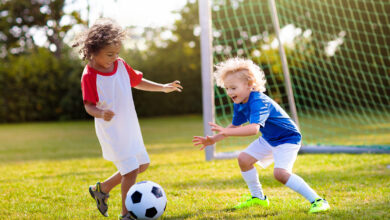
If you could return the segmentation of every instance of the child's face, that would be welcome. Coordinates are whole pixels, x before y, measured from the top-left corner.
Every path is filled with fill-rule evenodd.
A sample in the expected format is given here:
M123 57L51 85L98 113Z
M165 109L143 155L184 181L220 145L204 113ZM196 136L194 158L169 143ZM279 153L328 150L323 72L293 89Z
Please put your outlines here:
M229 97L232 98L233 102L237 104L242 103L246 103L252 90L252 86L249 85L248 81L239 77L237 73L233 73L226 76L224 80L224 86L226 90Z
M103 70L112 68L113 63L117 60L119 52L121 48L121 45L119 44L112 44L110 45L109 45L100 50L96 55L95 53L92 57L92 60L96 68L103 69Z

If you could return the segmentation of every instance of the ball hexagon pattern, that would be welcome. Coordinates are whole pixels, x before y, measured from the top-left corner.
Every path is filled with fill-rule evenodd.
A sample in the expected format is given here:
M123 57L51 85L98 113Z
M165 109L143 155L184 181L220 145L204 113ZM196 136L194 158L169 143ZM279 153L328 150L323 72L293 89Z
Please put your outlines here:
M127 209L134 219L156 219L161 216L164 212L166 207L167 201L166 195L162 187L156 183L149 181L142 181L132 186L128 191L125 203Z
M139 203L141 201L142 195L140 192L136 191L131 195L131 199L134 204Z

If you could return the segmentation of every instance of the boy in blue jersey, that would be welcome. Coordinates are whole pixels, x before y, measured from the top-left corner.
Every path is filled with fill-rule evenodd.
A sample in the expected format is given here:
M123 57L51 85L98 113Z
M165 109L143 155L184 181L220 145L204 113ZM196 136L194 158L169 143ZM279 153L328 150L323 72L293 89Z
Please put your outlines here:
M257 171L253 164L257 163L264 168L274 162L274 175L275 179L305 197L311 204L309 213L323 212L329 209L330 207L327 201L319 196L302 178L292 173L292 168L301 145L301 135L298 128L282 108L268 96L264 94L266 81L262 70L250 60L238 58L232 58L217 65L215 75L217 85L226 89L227 95L234 101L234 110L232 124L225 128L213 123L209 123L213 131L218 132L216 135L204 137L199 136L195 136L193 140L194 145L201 145L200 149L202 150L207 146L211 145L229 136L250 136L258 134L259 130L263 135L255 140L242 152L238 155L238 163L240 167L242 175L251 193L251 198L244 202L239 203L235 208L239 209L251 206L258 205L265 207L269 205L268 197L263 194L262 187L259 180ZM250 123L246 125L241 125L247 122Z

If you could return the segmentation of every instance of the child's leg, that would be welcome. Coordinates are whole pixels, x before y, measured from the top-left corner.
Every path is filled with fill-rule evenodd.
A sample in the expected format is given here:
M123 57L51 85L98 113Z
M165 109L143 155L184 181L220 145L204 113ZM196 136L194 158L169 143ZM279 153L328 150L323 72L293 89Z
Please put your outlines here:
M238 161L241 171L241 173L251 193L252 197L256 197L262 199L264 199L264 195L262 190L262 186L261 186L256 168L253 166L257 161L257 159L244 152L241 152L238 157Z
M97 182L96 185L93 185L89 187L89 192L96 202L97 206L97 208L100 212L100 213L106 217L109 215L107 214L108 206L107 201L109 197L109 193L111 190L113 188L120 183L122 177L121 176L119 172L117 172L103 182L101 183Z
M258 160L261 166L266 167L272 163L272 150L268 144L264 139L260 138L252 142L238 157L238 161L241 171L243 177L248 186L248 187L253 197L258 197L256 198L264 199L264 195L262 189L262 187L259 180L257 171L254 165Z
M144 163L146 164L141 164L138 170L138 173L142 173L143 172L149 167L149 163Z
M101 189L104 193L108 193L116 186L121 183L122 179L122 176L119 171L115 173L110 177L103 182L101 184ZM149 163L147 164L143 164L139 167L138 172L138 173L142 173L143 172L148 168L149 164Z
M126 174L122 175L121 180L121 186L122 204L122 216L126 215L128 211L125 205L125 201L127 196L127 192L129 191L130 187L134 185L138 174L143 172L148 168L149 164L150 163L146 164L143 164L139 166L139 168L132 171Z
M292 168L297 156L298 152L300 148L300 145L294 144L283 144L278 146L273 149L273 154L275 162L274 171L274 175L275 179L286 185L288 187L305 197L309 202L313 202L316 198L320 198L315 191L300 177L292 173Z
M279 181L284 184L291 189L300 194L304 197L310 202L314 202L317 198L320 198L316 192L300 177L284 169L280 168L275 168L274 171L274 177Z
M311 204L309 212L310 213L324 212L330 209L330 207L327 201L319 196L302 178L292 173L292 168L297 156L300 146L295 144L284 144L278 146L273 149L273 154L275 162L274 173L275 178L279 181L284 184L291 189L300 194L308 200Z
M137 169L135 170L134 170L129 173L122 175L121 182L121 186L122 204L122 215L127 215L125 214L129 211L126 208L125 203L126 197L129 190L131 186L135 184L138 173L138 169Z
M101 184L101 188L102 192L106 193L106 194L110 192L114 187L121 183L122 179L122 176L119 171L115 173L110 177L103 182ZM145 164L140 166L138 173L141 173L145 171L149 164Z
M150 160L145 148L143 148L138 154L124 161L118 162L114 162L118 169L121 175L121 181L120 179L121 185L122 207L121 215L124 216L128 213L128 210L126 209L125 202L127 194L132 185L136 184L136 179L138 174L143 172L148 168L150 161Z
M115 173L110 177L103 182L101 184L101 188L102 192L107 193L108 193L116 186L121 183L122 176L121 175L119 171Z

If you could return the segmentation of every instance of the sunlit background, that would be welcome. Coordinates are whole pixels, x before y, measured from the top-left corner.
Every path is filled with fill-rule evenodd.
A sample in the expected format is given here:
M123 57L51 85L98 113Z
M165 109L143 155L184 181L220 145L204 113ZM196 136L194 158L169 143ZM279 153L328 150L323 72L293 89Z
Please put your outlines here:
M267 80L266 93L290 113L279 49L282 44L286 54L304 145L319 145L368 148L363 155L340 154L300 155L293 169L331 203L331 212L314 216L306 213L310 204L274 179L272 168L259 171L259 177L273 204L267 209L232 210L244 193L249 193L235 160L219 160L205 163L205 154L192 144L191 140L194 135L203 135L200 36L198 0L0 0L0 173L0 219L95 219L102 218L88 192L88 186L111 175L116 166L102 158L99 143L95 134L93 118L86 113L83 105L80 82L82 73L87 61L81 60L77 49L71 47L73 38L89 27L100 17L114 18L129 34L119 55L132 67L143 72L146 79L165 84L178 78L185 89L180 93L162 93L133 90L133 98L146 146L152 162L150 168L136 180L150 180L160 184L167 194L168 204L163 219L258 219L262 218L295 219L325 218L332 219L389 219L390 156L382 154L367 154L375 149L390 151L390 0L275 0L280 26L280 43L277 39L271 17L269 0L210 0L210 11L212 15L212 53L214 64L236 55L251 59L264 70ZM232 104L223 89L214 87L216 122L222 125L231 124ZM256 137L231 137L217 144L216 151L222 153L243 149ZM120 212L120 186L110 193L109 214L113 220Z
M90 1L74 0L19 0L5 1L0 6L0 57L4 60L0 65L0 122L23 122L27 121L85 119L90 118L84 111L81 98L80 77L86 62L81 60L77 50L71 47L74 38L101 17L113 18L129 33L120 54L131 66L143 72L145 77L160 83L180 79L185 89L181 95L147 93L134 91L135 102L139 117L188 114L202 114L202 97L200 61L200 32L198 2L194 0L169 0L165 1L149 0L138 1L128 0ZM295 0L275 0L280 26L280 41L285 51L299 118L304 137L304 144L351 145L390 145L389 126L390 90L389 17L390 3L386 1L371 2L358 0L339 1ZM252 59L265 71L267 79L267 94L290 113L279 48L268 0L209 0L212 17L212 47L214 63L236 56ZM216 121L225 125L231 122L231 103L222 90L216 88ZM354 129L362 125L367 129Z
M113 0L107 1L57 0L53 1L39 0L35 1L23 0L16 1L3 1L0 5L0 57L4 60L0 65L0 81L1 85L0 108L0 122L16 122L50 120L85 119L90 117L85 114L82 104L80 84L81 73L86 62L81 60L77 50L71 47L76 36L89 27L99 18L105 17L114 19L128 32L128 38L123 41L123 49L120 54L132 67L143 72L146 78L158 82L164 83L179 79L185 88L181 96L158 94L142 93L134 90L138 116L155 116L181 114L201 114L201 106L199 29L197 1L175 0L163 1L151 0L137 1ZM182 108L175 108L181 104Z
M166 1L152 0L145 0L141 1L131 0L91 0L87 1L83 0L66 0L64 10L65 13L71 13L74 11L79 11L82 19L88 21L91 26L99 17L106 17L114 19L123 27L132 27L133 36L140 35L145 27L152 28L163 27L172 28L174 21L180 19L179 9L183 8L187 1L185 0L170 0ZM85 26L75 25L67 34L65 38L65 42L70 43L76 34L86 28ZM47 39L43 30L37 30L33 30L35 40L37 44L42 46L47 43ZM72 16L66 15L60 19L60 26L72 24ZM172 35L169 31L162 34L165 39L171 38ZM47 6L40 9L40 13L45 13L49 10ZM137 42L139 47L146 48L141 40L140 42ZM53 45L51 50L54 50ZM196 0L192 0L193 3Z

